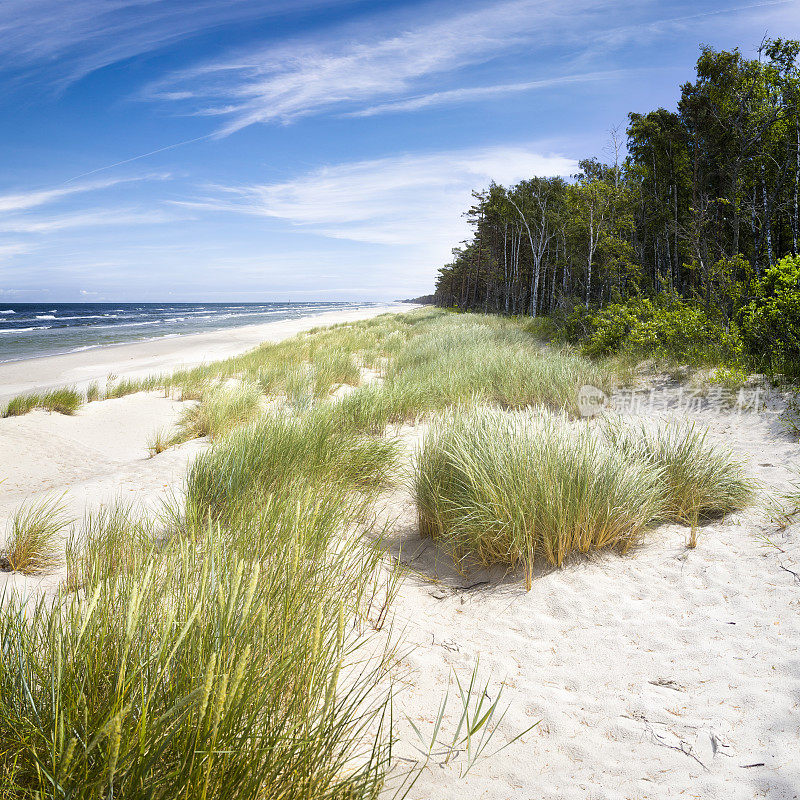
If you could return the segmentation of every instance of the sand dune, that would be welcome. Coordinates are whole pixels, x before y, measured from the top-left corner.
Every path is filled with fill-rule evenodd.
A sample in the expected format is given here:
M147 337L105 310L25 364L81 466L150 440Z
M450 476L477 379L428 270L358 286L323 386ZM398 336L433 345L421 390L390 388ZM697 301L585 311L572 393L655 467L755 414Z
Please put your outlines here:
M402 739L396 751L406 765L419 759L409 718L427 734L454 670L467 680L478 658L492 698L502 683L509 710L487 753L538 721L538 726L497 755L480 758L465 777L463 752L446 764L439 752L410 791L411 798L508 798L620 800L639 798L796 798L800 792L800 524L780 530L757 508L702 527L696 550L686 549L687 528L677 525L660 525L639 550L626 556L604 554L575 559L562 570L541 569L528 593L519 575L483 571L459 575L445 554L418 535L411 497L400 490L387 500L386 517L393 520L388 548L411 568L393 610L395 629L403 631L405 645L399 671L401 686L394 709ZM23 500L62 493L73 516L118 498L151 505L180 485L188 462L206 444L199 439L148 459L145 442L154 429L172 424L183 406L152 392L86 405L72 418L37 411L25 417L0 420L0 525ZM710 428L711 436L736 450L768 495L789 487L800 450L775 424L775 409L757 415L705 410L678 413ZM55 590L62 574L37 579L0 573L0 593L5 588ZM402 430L410 454L424 431L424 425ZM454 701L446 718L445 734L461 707ZM279 335L298 329L294 322Z

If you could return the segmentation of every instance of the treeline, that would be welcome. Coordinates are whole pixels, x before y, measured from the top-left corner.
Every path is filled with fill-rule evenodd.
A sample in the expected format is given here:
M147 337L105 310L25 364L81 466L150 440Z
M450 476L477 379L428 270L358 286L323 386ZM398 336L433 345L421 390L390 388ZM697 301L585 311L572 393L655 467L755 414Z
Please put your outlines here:
M736 49L729 52L702 47L695 81L684 83L676 112L660 109L644 114L630 113L627 131L627 154L622 158L622 141L612 132L613 163L589 159L580 162L580 172L568 181L558 177L532 177L508 188L496 184L474 194L475 202L467 213L474 230L472 240L453 251L453 261L439 270L434 299L441 306L533 316L579 307L596 307L664 293L694 301L730 320L750 297L759 278L785 255L797 254L800 235L798 196L800 189L800 41L775 39L763 41L756 58L747 59Z

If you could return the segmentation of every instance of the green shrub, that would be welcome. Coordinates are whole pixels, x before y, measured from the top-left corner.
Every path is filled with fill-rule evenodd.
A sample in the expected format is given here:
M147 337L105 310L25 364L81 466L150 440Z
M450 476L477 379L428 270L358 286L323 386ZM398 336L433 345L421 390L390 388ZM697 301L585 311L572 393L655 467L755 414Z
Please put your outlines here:
M755 298L741 311L741 325L745 344L748 352L761 369L771 373L781 371L795 376L800 375L800 256L788 256L766 271L762 279L756 283L754 290Z
M610 304L593 315L586 331L586 338L581 343L582 350L588 355L596 357L626 352L642 357L653 357L696 364L713 364L741 359L742 350L740 335L735 325L726 326L720 321L710 318L700 306L674 298L667 304L657 305L648 299L636 299L623 304Z

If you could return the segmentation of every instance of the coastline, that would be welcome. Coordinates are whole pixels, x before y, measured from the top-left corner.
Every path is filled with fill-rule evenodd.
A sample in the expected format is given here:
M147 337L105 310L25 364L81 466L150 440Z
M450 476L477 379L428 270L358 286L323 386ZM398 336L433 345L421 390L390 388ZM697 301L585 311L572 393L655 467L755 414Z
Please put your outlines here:
M800 552L796 524L777 532L756 506L702 522L695 547L688 546L689 526L673 522L659 524L627 555L609 551L576 556L559 569L538 565L530 592L525 590L521 570L498 564L464 572L442 547L420 532L417 504L409 485L397 484L382 494L375 506L375 529L388 556L380 574L389 583L393 563L409 568L389 607L387 629L369 628L372 643L386 642L393 627L403 633L403 690L397 694L397 755L403 765L420 761L414 724L427 737L449 687L453 698L456 677L466 686L474 669L482 692L508 711L496 722L499 759L483 758L466 775L467 756L456 752L448 763L440 757L424 769L408 798L454 800L473 795L499 800L520 795L565 800L564 786L576 785L608 800L643 797L665 800L681 793L718 800L763 794L789 799L781 787L796 779L793 745L797 734L789 676L797 657L798 627L793 575ZM185 496L187 468L210 447L208 437L193 438L152 456L146 442L154 431L172 429L195 400L178 401L154 390L84 404L71 416L39 410L0 420L0 550L4 546L10 520L20 505L57 497L77 530L91 514L118 507L155 519L164 502ZM746 414L709 406L694 408L669 401L663 410L634 406L619 416L624 424L695 424L708 431L709 441L732 450L754 480L775 495L791 487L800 450L797 441L775 435L777 408ZM0 571L0 597L57 598L68 576L64 562L41 575ZM430 420L418 419L393 428L404 462L411 466L430 429ZM443 731L453 731L462 712L457 700L443 716ZM437 337L428 349L437 371L448 369ZM292 335L283 322L257 334L272 340ZM666 381L662 389L673 401L683 390L677 383ZM302 330L320 322L316 318L290 321ZM206 360L212 348L238 344L205 342ZM181 359L196 351L182 347Z
M84 389L92 381L102 381L110 374L128 378L140 378L148 375L225 359L253 349L263 342L276 342L315 327L366 319L382 314L410 310L416 306L408 304L393 303L385 305L348 311L331 311L290 319L235 327L199 333L170 336L145 341L98 346L75 352L16 360L0 363L0 406L16 395L68 386Z

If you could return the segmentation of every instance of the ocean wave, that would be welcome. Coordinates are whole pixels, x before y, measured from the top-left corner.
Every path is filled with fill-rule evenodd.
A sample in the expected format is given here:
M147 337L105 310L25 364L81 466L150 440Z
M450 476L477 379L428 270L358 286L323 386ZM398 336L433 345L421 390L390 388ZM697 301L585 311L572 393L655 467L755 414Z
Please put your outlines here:
M12 315L16 313L15 311L11 310L0 310L0 314L8 315Z
M11 329L0 330L0 334L13 334L17 333L48 329L53 326L38 326L36 327L31 327Z
M45 315L37 315L36 314L35 319L41 320L50 319L55 319L55 316L51 314L47 314Z

